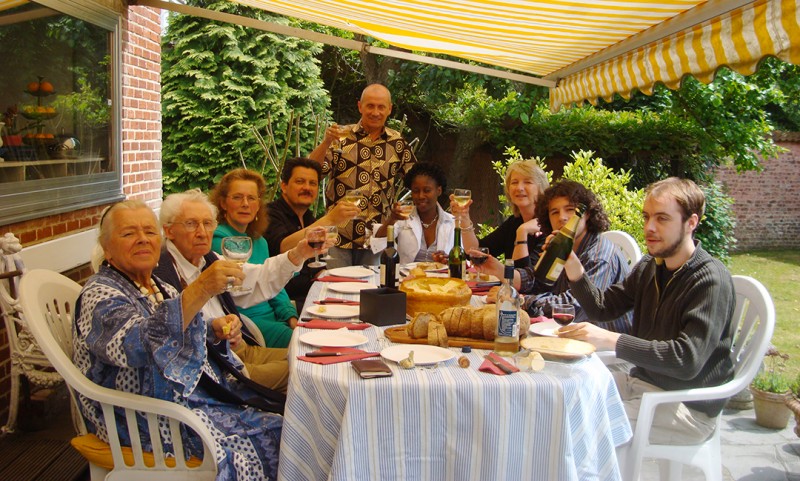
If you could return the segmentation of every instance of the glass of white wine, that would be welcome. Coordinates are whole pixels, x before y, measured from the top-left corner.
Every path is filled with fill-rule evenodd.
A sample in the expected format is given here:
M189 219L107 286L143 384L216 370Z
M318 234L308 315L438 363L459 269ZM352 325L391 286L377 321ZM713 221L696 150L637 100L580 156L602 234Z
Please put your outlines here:
M350 129L345 127L334 124L332 127L336 129L338 133L338 137L334 147L333 151L338 154L342 154L343 152L342 148L342 144L346 138L347 138L351 131Z
M464 207L471 198L471 191L467 189L454 189L453 194L454 202L461 207Z
M412 199L403 199L398 201L400 208L401 213L407 218L411 215L414 207L414 203Z
M338 234L338 230L337 226L333 225L331 226L325 226L321 227L326 230L326 241L335 245L337 241L339 236ZM328 261L334 259L328 252L326 255L319 259L322 261Z
M357 190L353 189L354 190L347 190L344 195L342 199L343 201L348 202L363 210L362 201L363 203L364 198L361 192Z
M318 253L325 241L327 233L323 227L308 228L305 233L305 237L308 243L315 251L315 260L307 265L310 267L315 268L325 267L328 263L320 261Z
M221 242L221 247L224 258L229 261L236 262L241 268L248 261L252 254L252 239L248 236L232 236L228 237L224 237ZM232 291L242 291L245 289L240 286L232 286L227 290Z

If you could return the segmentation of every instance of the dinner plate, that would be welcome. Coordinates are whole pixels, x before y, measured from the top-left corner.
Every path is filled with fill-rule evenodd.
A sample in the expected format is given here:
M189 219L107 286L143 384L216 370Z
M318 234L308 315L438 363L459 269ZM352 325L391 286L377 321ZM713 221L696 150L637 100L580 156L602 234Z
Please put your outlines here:
M399 363L402 360L408 358L410 351L414 351L414 361L416 365L430 365L446 361L454 358L455 354L453 351L436 346L424 345L412 345L404 344L389 347L381 351L381 356L385 359Z
M367 337L360 333L346 330L347 329L340 329L336 330L317 330L303 334L299 338L300 341L313 346L320 347L352 347L364 344L368 341Z
M335 282L333 283L329 283L327 286L329 290L341 293L357 294L364 289L374 289L378 287L374 284L362 282Z
M536 335L542 336L553 337L557 337L557 331L561 326L557 322L553 321L545 321L531 324L529 328L529 332Z
M359 266L346 266L344 267L334 268L327 271L327 274L343 277L356 278L361 278L371 276L377 273L370 269Z
M595 348L592 344L579 340L555 337L532 336L525 338L520 341L521 347L539 352L545 359L564 360L574 360L583 358L590 355L595 352Z
M310 314L325 318L351 318L359 316L360 306L342 305L335 305L329 304L327 305L313 305L308 307L307 310Z

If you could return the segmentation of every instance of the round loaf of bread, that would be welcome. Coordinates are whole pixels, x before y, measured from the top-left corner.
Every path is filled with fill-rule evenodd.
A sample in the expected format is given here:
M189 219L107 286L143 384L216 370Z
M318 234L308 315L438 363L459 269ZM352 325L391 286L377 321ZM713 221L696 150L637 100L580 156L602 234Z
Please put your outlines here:
M420 312L427 312L437 315L443 310L450 307L468 305L471 297L471 291L467 284L462 279L434 277L422 277L403 281L400 286L400 290L406 293L406 314L413 316Z

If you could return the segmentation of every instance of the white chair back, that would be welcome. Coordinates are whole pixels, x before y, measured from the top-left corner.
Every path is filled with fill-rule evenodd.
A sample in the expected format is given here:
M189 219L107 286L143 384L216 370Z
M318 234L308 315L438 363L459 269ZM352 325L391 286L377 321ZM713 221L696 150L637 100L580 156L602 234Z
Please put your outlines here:
M734 378L723 385L703 388L647 393L643 395L632 441L627 453L623 479L638 481L643 458L654 458L664 460L671 479L679 479L682 464L697 466L703 470L708 481L721 481L720 422L718 417L713 435L702 444L682 446L650 444L649 440L652 420L657 406L664 403L721 399L733 396L748 386L758 371L774 331L775 317L774 305L768 292L761 283L751 277L735 275L733 279L736 292L736 306L732 322L737 329L732 348L732 356L734 363Z
M215 443L208 429L194 413L182 406L165 401L106 388L95 384L85 377L72 362L72 326L75 304L81 289L80 285L60 274L47 270L30 270L23 276L20 286L21 303L31 332L47 357L71 389L101 404L115 469L110 472L92 464L91 469L92 480L109 479L145 480L150 479L213 480L216 475ZM180 431L181 424L197 433L204 443L203 463L198 468L190 468L186 465ZM126 422L132 438L133 465L125 465L114 413L114 409L124 409ZM154 466L146 466L136 424L137 411L146 417L155 460ZM159 429L161 416L167 417L170 436L174 444L175 467L167 467Z
M638 244L634 238L626 232L617 230L603 232L601 235L608 239L620 248L623 252L623 256L629 263L632 266L640 260L642 256L641 250Z

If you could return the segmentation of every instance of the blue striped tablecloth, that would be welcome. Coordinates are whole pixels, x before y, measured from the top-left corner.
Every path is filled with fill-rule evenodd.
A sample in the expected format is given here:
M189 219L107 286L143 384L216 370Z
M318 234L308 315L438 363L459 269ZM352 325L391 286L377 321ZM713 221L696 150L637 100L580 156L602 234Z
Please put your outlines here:
M428 480L432 481L495 480L619 480L620 476L614 448L631 438L631 429L610 373L595 356L574 364L548 362L543 372L497 376L477 371L487 351L475 350L469 356L470 368L460 368L454 358L432 369L405 370L388 360L393 377L364 380L346 363L319 365L296 360L296 356L314 349L297 339L309 329L296 328L289 350L291 373L280 454L279 479L288 481L311 480ZM360 348L380 351L381 328L372 327L363 331L370 341ZM315 285L308 299L331 295L349 297L325 292Z

